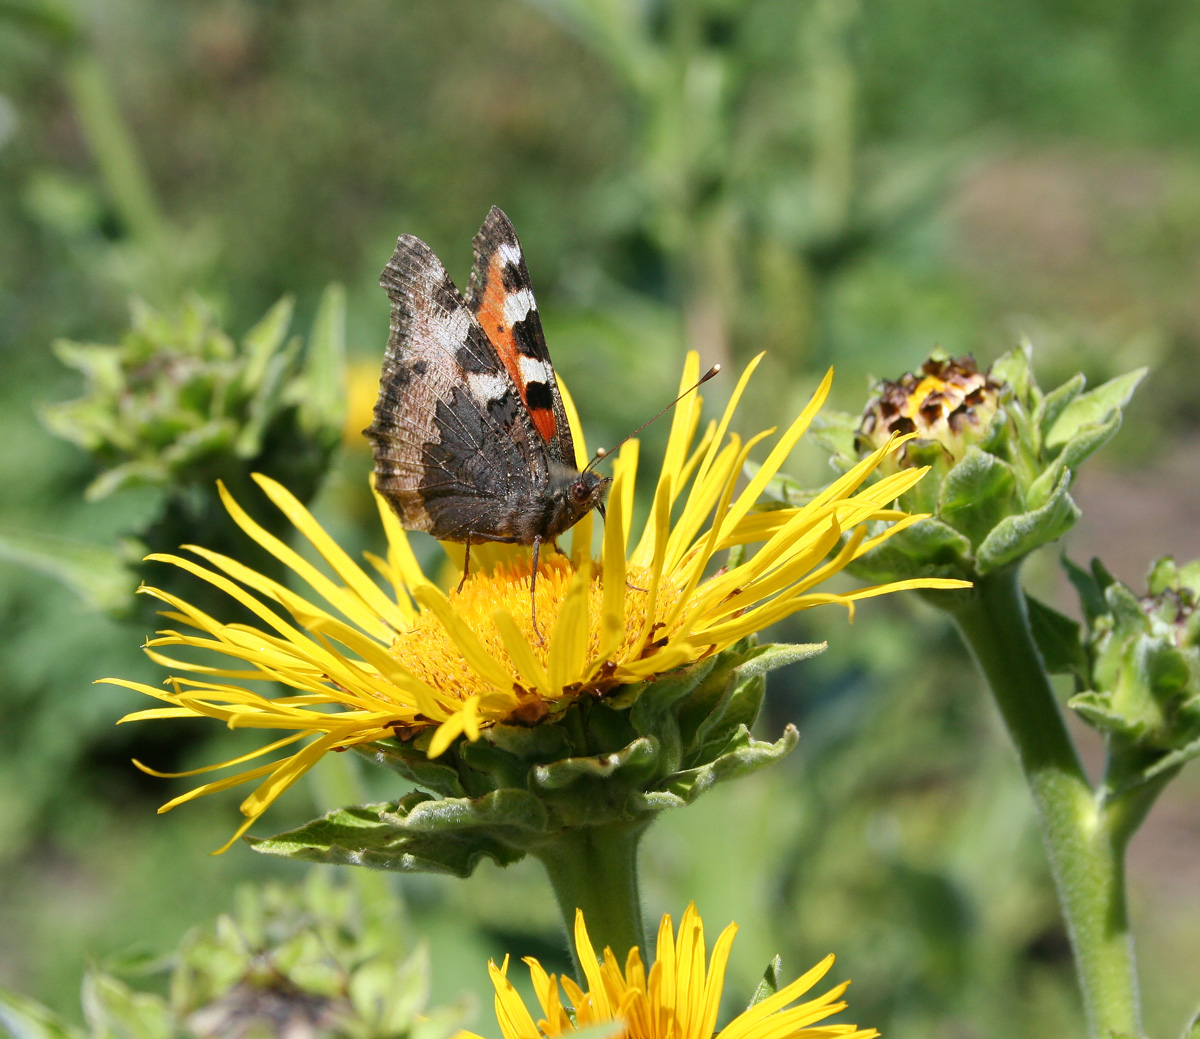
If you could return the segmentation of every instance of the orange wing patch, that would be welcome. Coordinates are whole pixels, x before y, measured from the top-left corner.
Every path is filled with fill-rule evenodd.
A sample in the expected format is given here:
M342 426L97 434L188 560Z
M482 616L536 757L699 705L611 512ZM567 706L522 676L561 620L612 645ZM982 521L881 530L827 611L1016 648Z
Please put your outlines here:
M486 280L477 304L476 317L488 336L518 390L536 429L545 441L550 442L556 434L556 420L552 405L551 385L554 375L546 354L535 302L529 284L505 285L505 269L515 269L504 248L496 248L489 259Z

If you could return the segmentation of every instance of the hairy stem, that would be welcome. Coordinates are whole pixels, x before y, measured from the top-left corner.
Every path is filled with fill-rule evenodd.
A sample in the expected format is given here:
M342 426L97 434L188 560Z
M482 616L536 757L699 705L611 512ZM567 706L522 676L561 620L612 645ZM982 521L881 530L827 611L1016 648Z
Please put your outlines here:
M987 680L1014 743L1036 806L1042 835L1074 953L1091 1037L1106 1039L1114 1035L1142 1035L1137 980L1125 898L1124 850L1139 812L1113 812L1094 794L1081 766L1033 638L1016 567L978 578L972 593L957 596L945 603Z
M547 872L562 914L568 942L577 971L577 978L582 981L573 940L576 909L582 909L592 943L598 954L607 947L612 949L620 963L624 964L629 949L636 946L645 951L645 940L637 873L637 849L647 824L640 823L564 829L533 851Z

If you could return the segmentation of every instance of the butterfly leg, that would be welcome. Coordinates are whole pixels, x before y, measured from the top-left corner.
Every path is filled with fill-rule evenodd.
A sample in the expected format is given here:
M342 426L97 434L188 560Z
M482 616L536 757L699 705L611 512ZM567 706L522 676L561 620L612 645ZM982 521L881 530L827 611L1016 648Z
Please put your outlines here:
M530 593L531 605L531 615L533 631L541 644L545 641L537 625L535 592L539 563L539 554L541 543L541 537L535 537L532 546L532 563Z
M474 531L468 531L465 540L464 572L456 591L460 593L469 574L470 560L470 553L472 540L509 544L516 544L518 539L511 537L490 535Z
M461 593L469 574L471 542L472 532L468 531L465 543L465 548L464 569L462 577L456 591Z

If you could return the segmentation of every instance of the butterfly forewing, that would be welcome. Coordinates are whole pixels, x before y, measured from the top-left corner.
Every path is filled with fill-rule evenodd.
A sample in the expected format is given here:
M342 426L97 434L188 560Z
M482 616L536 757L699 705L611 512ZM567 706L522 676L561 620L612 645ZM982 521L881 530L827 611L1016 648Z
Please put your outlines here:
M493 345L528 411L532 424L546 445L550 456L565 465L574 466L575 460L571 434L547 348L537 307L520 243L509 219L497 206L492 208L474 240L475 263L467 291L467 301L474 315Z

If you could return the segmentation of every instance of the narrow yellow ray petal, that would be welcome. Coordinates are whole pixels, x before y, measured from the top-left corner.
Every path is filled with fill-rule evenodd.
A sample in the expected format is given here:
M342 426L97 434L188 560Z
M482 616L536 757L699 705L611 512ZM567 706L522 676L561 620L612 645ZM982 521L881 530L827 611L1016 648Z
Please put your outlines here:
M697 481L703 480L708 473L718 450L728 430L734 414L751 377L765 355L765 352L759 352L744 368L735 386L718 424L704 461L697 476Z
M225 509L237 525L254 541L295 573L328 602L355 623L370 631L383 629L384 625L380 615L359 596L339 587L280 539L266 530L251 518L233 498L222 481L218 481L218 491ZM192 546L184 546L213 562L217 560ZM239 574L231 574L237 579L256 587ZM257 575L262 582L273 583L261 575ZM388 619L391 614L385 613L381 616ZM390 618L396 623L402 618ZM378 637L387 637L385 632ZM242 566L242 571L250 570Z
M637 474L640 454L640 443L636 440L629 440L621 447L617 460L613 462L614 481L618 472L625 474L624 490L624 499L621 504L624 519L622 527L622 544L627 548L632 527Z
M277 482L261 474L252 474L252 478L349 587L379 616L398 630L406 626L406 618L396 605L346 552L339 546L295 496Z
M616 469L605 527L602 559L603 597L601 611L599 645L593 668L599 667L620 646L625 634L626 571L623 532L625 528L625 486L627 470L622 466Z
M388 559L409 594L416 587L430 582L421 569L412 551L410 542L393 509L375 488L373 474L371 480L372 491L388 545Z
M584 560L582 567L574 574L560 609L558 620L550 640L547 667L548 680L552 691L558 696L569 684L582 680L590 634L588 610L589 604L591 566L589 560Z
M663 566L670 523L670 503L672 499L672 478L669 472L664 471L647 525L653 557L649 564L650 580L645 601L645 617L642 630L635 644L634 655L641 655L654 630L656 608L663 572Z
M724 528L732 529L757 501L765 487L776 474L827 398L832 382L832 368L825 376L801 413L782 436L770 453L767 459L731 508L725 520Z
M220 792L259 778L270 773L278 767L279 762L273 762L223 779L203 784L166 802L158 808L157 813L164 814L174 808L208 794Z
M502 608L492 613L492 618L500 635L510 659L517 670L520 682L527 688L535 689L540 696L547 697L551 696L552 687L544 669L537 659L529 642L510 612Z

